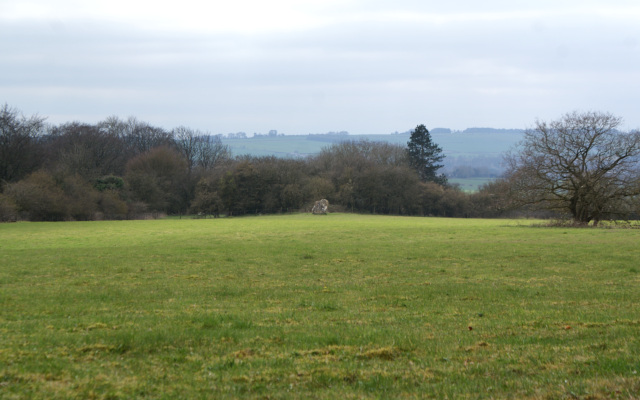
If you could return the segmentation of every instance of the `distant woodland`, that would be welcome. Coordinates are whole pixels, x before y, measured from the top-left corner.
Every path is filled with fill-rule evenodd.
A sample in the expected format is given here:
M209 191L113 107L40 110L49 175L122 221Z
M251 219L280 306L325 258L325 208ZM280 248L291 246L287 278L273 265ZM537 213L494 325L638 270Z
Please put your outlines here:
M408 159L406 145L364 140L344 140L329 143L317 155L295 158L282 158L271 156L234 155L218 136L183 127L166 130L132 118L110 117L96 124L72 122L55 125L46 124L43 117L22 115L19 111L4 104L0 111L0 221L24 220L45 221L146 218L164 215L237 216L252 214L295 212L308 209L317 200L327 198L333 211L402 215L425 215L456 217L488 217L500 215L503 211L495 196L499 183L486 185L477 193L465 193L454 186L423 180Z

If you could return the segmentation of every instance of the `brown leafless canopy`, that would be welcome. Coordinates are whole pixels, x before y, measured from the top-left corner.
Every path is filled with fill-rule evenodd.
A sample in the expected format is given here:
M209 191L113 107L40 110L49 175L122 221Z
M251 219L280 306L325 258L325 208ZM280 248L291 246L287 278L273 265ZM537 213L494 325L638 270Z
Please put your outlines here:
M508 169L507 178L511 184L511 193L518 203L570 214L576 223L587 224L592 221L596 224L604 218L625 217L633 212L640 194L640 131L622 132L618 130L622 122L621 118L608 113L598 112L571 112L552 122L536 121L535 128L527 130L518 151L507 155Z

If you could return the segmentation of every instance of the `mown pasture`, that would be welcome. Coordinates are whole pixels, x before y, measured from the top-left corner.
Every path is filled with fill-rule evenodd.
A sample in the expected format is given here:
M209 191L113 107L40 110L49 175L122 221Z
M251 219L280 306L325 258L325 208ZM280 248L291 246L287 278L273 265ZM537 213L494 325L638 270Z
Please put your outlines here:
M410 398L627 399L640 397L640 230L544 228L524 220L479 220L391 217L338 214L322 216L296 215L211 219L0 224L0 399L124 398Z

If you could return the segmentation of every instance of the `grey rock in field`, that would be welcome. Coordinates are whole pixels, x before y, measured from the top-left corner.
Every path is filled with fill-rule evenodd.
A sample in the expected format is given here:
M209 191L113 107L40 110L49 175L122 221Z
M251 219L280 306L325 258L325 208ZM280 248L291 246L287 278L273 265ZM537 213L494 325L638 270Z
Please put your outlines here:
M317 215L322 215L327 214L328 210L329 204L328 200L324 199L321 200L317 201L316 201L312 209L312 214Z

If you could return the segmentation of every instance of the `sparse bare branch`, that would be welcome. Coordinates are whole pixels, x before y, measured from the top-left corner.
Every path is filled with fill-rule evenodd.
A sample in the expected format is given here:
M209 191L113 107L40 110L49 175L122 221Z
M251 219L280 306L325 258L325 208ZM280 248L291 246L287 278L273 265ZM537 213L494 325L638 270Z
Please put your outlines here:
M572 112L553 122L536 121L535 128L527 130L519 152L509 154L506 158L508 166L507 177L511 183L513 198L520 204L534 205L540 208L569 213L576 222L586 224L592 221L596 224L603 218L624 216L632 212L632 204L640 194L640 131L620 132L618 128L622 122L621 118L608 113L596 112Z

